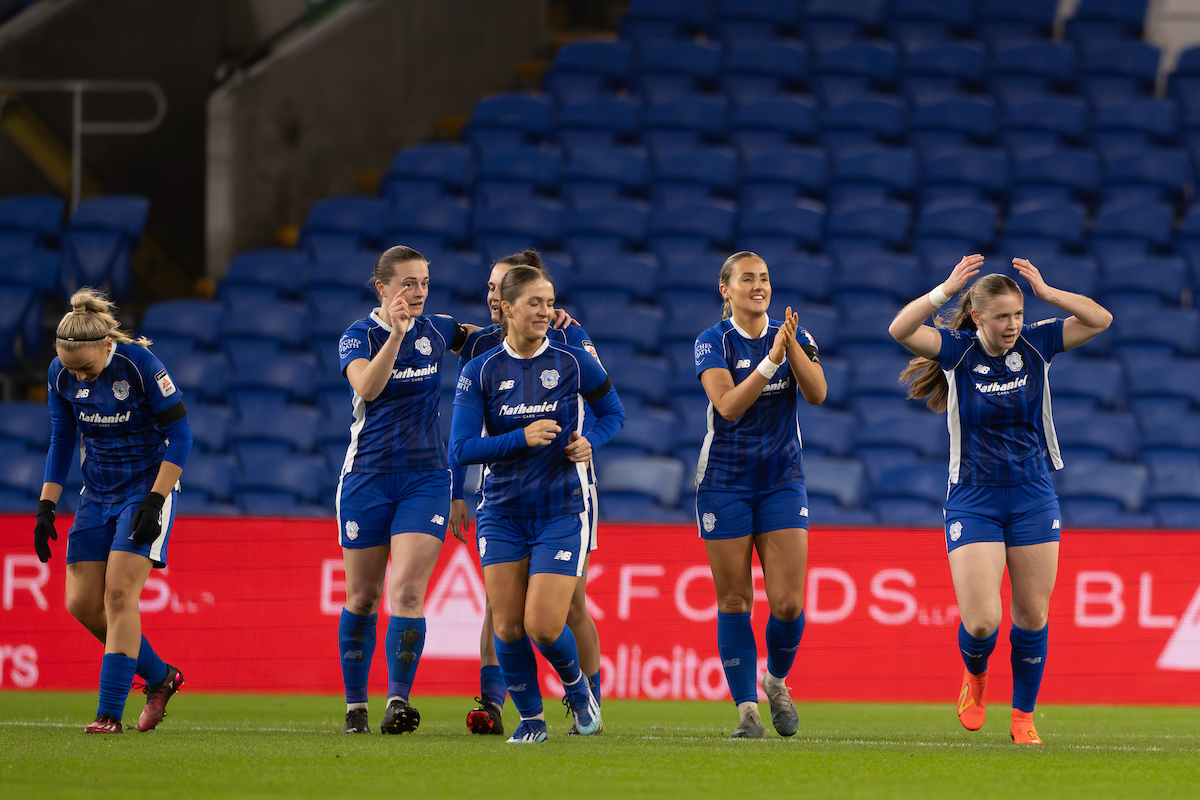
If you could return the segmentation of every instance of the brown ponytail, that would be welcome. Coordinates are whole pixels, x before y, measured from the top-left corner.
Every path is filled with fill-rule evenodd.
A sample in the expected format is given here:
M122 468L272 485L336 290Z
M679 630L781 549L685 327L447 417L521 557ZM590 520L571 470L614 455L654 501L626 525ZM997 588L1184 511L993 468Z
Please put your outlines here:
M949 320L940 315L934 318L935 327L953 330L976 330L977 326L972 317L971 310L976 309L983 313L995 297L1005 294L1013 294L1023 299L1022 289L1011 278L997 273L993 273L980 278L970 287L959 295L960 303ZM909 384L907 397L911 399L926 399L927 407L937 413L946 412L948 399L948 384L941 366L934 360L918 356L913 358L899 376L898 382Z
M138 345L147 348L153 343L146 337L133 338L121 328L114 314L117 307L98 290L83 288L74 293L69 301L73 309L60 320L56 330L57 348L63 351L72 351L95 345L110 336L115 342Z

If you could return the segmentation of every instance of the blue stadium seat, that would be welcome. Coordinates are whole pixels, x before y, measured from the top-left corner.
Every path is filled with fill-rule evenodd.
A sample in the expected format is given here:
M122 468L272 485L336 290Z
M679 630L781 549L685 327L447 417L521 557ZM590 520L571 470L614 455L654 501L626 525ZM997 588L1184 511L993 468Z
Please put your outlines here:
M662 456L648 456L637 458L624 458L607 461L598 476L597 488L606 495L610 492L630 492L643 494L654 498L662 507L671 508L679 502L680 488L686 468L682 462L674 458ZM599 507L605 507L602 500Z
M1061 498L1060 503L1064 526L1075 529L1083 528L1114 529L1126 531L1154 527L1156 520L1151 513L1127 512L1119 500L1111 498L1085 498Z
M1081 41L1102 41L1112 39L1136 39L1141 37L1149 0L1082 0L1075 8L1075 14L1067 21L1066 32L1069 38Z
M1100 160L1096 151L1084 149L1054 149L1018 155L1013 161L1013 184L1012 197L1014 204L1027 200L1040 199L1070 200L1088 198L1098 185L1100 176Z
M816 244L821 241L825 218L825 204L805 199L796 201L793 205L745 211L740 215L738 236L739 248L758 252L764 249L760 243L764 240L774 238L786 238L794 243L794 250L803 246Z
M802 441L806 452L822 453L837 456L846 456L853 449L855 436L859 424L854 414L849 412L820 406L802 408L799 415L800 419Z
M37 499L41 491L45 476L46 454L30 451L23 453L15 450L7 453L5 458L0 461L0 488L27 492L30 502L27 513L36 510Z
M666 359L660 357L638 356L632 359L608 362L606 366L609 377L621 397L640 398L642 404L665 405L668 400L668 388L671 371Z
M1092 118L1092 139L1103 146L1105 133L1135 133L1152 140L1170 142L1175 139L1178 126L1178 108L1173 100L1144 97L1118 98L1096 106Z
M871 495L873 499L890 498L908 498L925 500L940 507L945 504L948 488L948 467L946 461L930 459L884 470L872 484Z
M924 237L953 237L970 243L973 249L984 249L994 241L997 217L996 207L990 203L960 199L948 199L923 204L917 216L914 235Z
M372 306L372 298L366 294L364 285L357 287L330 287L310 289L305 294L305 300L311 312L309 331L309 339L313 342L339 339L352 323L367 316ZM431 305L431 301L427 298L426 306L437 312L444 310L439 307Z
M691 289L667 289L659 294L659 303L666 311L666 318L663 328L663 339L668 340L680 340L686 342L693 342L699 332L703 321L721 319L721 297L714 291L698 291Z
M688 204L666 209L658 209L651 215L650 234L651 238L666 237L688 237L704 241L713 246L727 245L732 241L736 219L736 214L732 206L716 202Z
M1012 41L1049 38L1052 34L1059 0L983 0L979 8L979 23L977 30L981 39L993 46Z
M474 231L477 241L491 237L506 237L542 246L557 241L562 217L561 209L554 205L543 202L527 202L475 212ZM507 244L510 252L521 248Z
M637 91L646 102L653 104L673 101L703 92L708 89L719 71L720 59L720 49L712 45L683 40L655 42L643 48L635 82Z
M604 147L570 150L561 172L562 189L563 195L573 199L572 186L606 185L613 188L612 199L616 199L618 191L637 192L646 185L649 172L649 159L644 149L629 147Z
M723 89L741 103L795 90L800 87L806 79L808 68L808 51L802 44L790 42L759 42L732 46L725 56L721 71Z
M736 106L730 116L730 140L738 146L747 157L760 151L777 149L798 142L806 142L812 139L817 131L817 109L810 97L790 95L745 102Z
M285 391L291 402L306 402L312 398L314 382L317 366L316 358L310 354L281 354L264 362L243 356L240 350L234 349L231 355L233 369L228 382L231 390L260 389L277 389Z
M840 306L844 297L867 293L879 295L885 303L891 301L905 303L917 294L924 278L923 269L915 256L881 255L863 259L843 257L838 259L839 268L833 278L832 290Z
M1172 207L1162 201L1153 201L1142 198L1134 198L1126 201L1112 201L1100 207L1093 221L1093 230L1109 237L1125 237L1139 239L1158 245L1164 245L1170 241L1173 226L1174 214Z
M779 300L789 302L800 313L800 306L792 300L799 294L807 302L823 303L829 300L833 269L831 258L821 255L806 255L802 256L768 261L773 287ZM802 313L801 326L809 329L820 345L823 334L831 334L835 315L831 309L824 309L809 305ZM832 336L826 335L823 339L830 340Z
M658 350L662 339L662 331L665 315L662 309L656 306L642 305L634 305L623 308L619 313L608 313L585 307L585 326L594 341L628 342L647 352L654 352Z
M854 396L879 395L894 396L904 398L907 392L907 387L899 383L898 379L902 371L908 366L909 358L900 355L888 358L876 358L866 360L853 364L850 390Z
M944 525L942 504L916 498L906 497L904 498L881 498L871 501L871 507L882 525L897 527L924 528L941 529Z
M0 442L11 441L19 442L25 447L43 451L49 446L51 422L49 409L45 403L40 403L21 401L0 402Z
M1070 43L1057 43L1049 41L1024 41L1003 45L996 49L988 67L993 80L1009 76L1035 77L1045 79L1051 87L1064 89L1073 88L1077 70L1075 47Z
M68 294L83 286L100 286L106 283L111 287L113 300L123 302L129 295L131 270L130 260L134 247L141 238L149 211L149 202L146 198L129 195L108 195L85 200L80 203L62 235L63 265L63 287Z
M951 197L991 196L1003 193L1008 184L1008 159L1002 151L978 148L963 148L925 154L922 173L923 185L922 194L927 200Z
M860 505L863 489L863 465L854 459L814 456L807 455L804 459L805 485L810 502L817 496L823 496L835 500L839 506L846 508L856 508Z
M1143 458L1148 458L1151 453L1159 454L1173 452L1176 456L1181 450L1191 456L1200 450L1200 414L1188 413L1185 405L1181 411L1177 405L1175 412L1154 420L1153 424L1143 426Z
M1200 500L1157 500L1146 503L1147 510L1153 513L1159 528L1182 529L1194 530L1196 518L1200 518Z
M562 228L565 249L572 252L571 241L576 238L593 239L598 237L613 242L617 251L642 244L645 240L648 227L649 214L644 205L626 201L615 202L593 206L569 212L565 217ZM580 253L575 253L576 259L580 258Z
M1106 302L1128 300L1132 294L1147 297L1151 305L1157 302L1176 305L1180 303L1183 291L1188 282L1188 268L1182 258L1169 258L1149 259L1106 271L1101 275L1100 288Z
M1052 134L1048 141L1051 146L1060 145L1065 141L1081 141L1087 134L1089 123L1089 110L1087 104L1080 98L1037 94L1019 94L1006 100L999 121L999 129L1004 132L1004 137L1011 146L1039 133ZM1039 146L1026 153L1023 148L1018 151L1018 157L1024 156L1033 157L1045 154L1046 146Z
M1127 365L1128 391L1131 398L1146 397L1168 397L1185 398L1195 407L1200 407L1200 360L1192 359L1168 359Z
M869 79L876 86L885 87L894 84L897 72L897 48L895 44L885 41L866 41L861 40L843 43L830 42L819 44L812 68L815 75L839 75L856 76Z
M321 505L301 502L296 494L288 491L272 490L248 490L237 492L238 505L246 516L257 517L310 518L317 518L329 516L329 511Z
M924 457L933 458L945 455L949 447L949 439L945 419L939 415L923 412L910 412L903 415L881 420L862 426L857 433L856 440L857 447L898 447L907 448Z
M1157 197L1160 193L1168 200L1182 199L1191 189L1193 182L1192 164L1186 152L1179 148L1165 149L1153 148L1122 154L1106 160L1103 182L1106 197L1116 197L1122 192L1136 191L1141 188L1148 189Z
M214 403L196 402L189 398L187 405L189 423L193 436L194 444L198 452L220 453L226 450L228 438L228 431L233 419L233 412L228 406Z
M692 445L699 446L703 441L707 432L707 423L710 401L703 391L691 390L672 394L670 405L677 418L675 432L676 446ZM693 387L699 387L700 383L695 378L694 366L689 375Z
M276 297L295 297L299 295L307 270L307 258L302 251L278 248L262 248L239 253L231 259L228 270L218 289L218 295L223 297L228 288L236 286L269 287Z
M405 149L397 153L382 181L383 193L391 204L402 204L407 200L433 198L451 191L464 189L471 182L474 160L470 148L462 145L446 143L430 143Z
M467 238L471 212L468 206L451 200L437 200L396 206L389 209L382 233L383 243L388 246L399 243L405 243L416 237L422 237L437 243L444 248L450 245L463 242Z
M486 96L477 101L463 136L481 151L502 147L539 142L550 133L552 121L552 104L547 97L528 93L513 92Z
M658 207L681 204L679 200L672 201L673 194L683 197L682 202L703 201L709 195L731 192L737 177L737 161L732 149L705 147L681 149L659 155L654 161L652 177L651 197Z
M706 0L633 0L620 20L620 31L623 39L629 39L642 46L658 40L684 38L697 32L711 20L711 4Z
M584 150L600 146L609 147L636 134L639 125L640 105L633 99L609 96L573 100L563 104L556 114L554 135L557 142L571 151Z
M159 357L174 381L188 399L189 406L194 399L218 402L223 400L227 386L228 363L225 356L218 352L209 352L172 347L169 342L158 342L151 346L151 350Z
M908 118L910 137L914 132L933 131L940 133L955 132L973 140L986 141L991 140L997 132L997 109L994 101L989 98L969 95L938 96L917 98L914 102Z
M569 73L581 73L601 76L608 81L606 89L615 90L625 85L629 78L633 64L633 47L627 42L580 41L567 44L557 52L551 66L551 72L556 74Z
M18 363L18 352L26 359L33 359L41 350L42 344L41 293L31 286L5 286L0 295L0 370L12 370Z
M1119 398L1123 396L1124 386L1123 374L1119 363L1111 360L1087 359L1055 359L1050 374L1051 395L1055 404L1061 398L1085 398L1100 406L1110 409L1115 407Z
M701 145L708 139L719 140L725 137L727 126L727 105L724 99L705 96L687 96L671 100L650 103L643 110L641 135L643 142L659 149L672 149Z
M1056 491L1061 499L1105 499L1119 501L1126 511L1138 511L1143 504L1147 482L1147 468L1141 464L1112 462L1090 461L1066 464L1064 469L1053 474Z
M220 322L225 310L219 303L200 300L170 300L152 303L147 307L138 331L152 339L161 335L192 339L201 347L214 347L220 333Z
M525 145L490 150L481 156L476 172L476 188L482 182L498 181L523 183L541 189L557 186L561 157L557 150L547 149Z
M328 288L341 289L352 288L360 290L364 297L369 299L375 296L373 290L367 285L373 274L373 267L378 255L378 250L359 250L322 254L309 264L305 284L306 289L315 289L320 290Z
M337 252L378 246L387 202L379 198L353 195L327 198L313 204L301 233L301 243L314 257L327 252Z
M851 369L847 361L838 357L824 354L821 361L824 370L827 387L825 403L831 407L841 407L845 405L849 392ZM822 342L814 336L820 348Z
M289 347L301 347L305 341L308 319L307 309L300 303L276 303L261 305L255 308L251 314L240 311L227 311L221 321L221 338L225 340L241 338L276 340Z
M853 362L863 359L901 355L907 352L888 333L888 328L898 309L895 304L867 305L864 300L879 302L879 293L874 291L854 293L842 307L842 316L838 325L836 340L836 351L838 355Z
M747 157L741 175L743 193L741 197L743 209L750 199L746 191L751 187L773 186L782 185L794 189L794 193L807 192L815 193L823 190L827 179L828 168L825 150L818 148L783 147L766 150Z
M600 519L607 522L655 522L679 524L694 520L694 513L678 509L670 509L660 506L652 497L639 493L613 492L601 492L598 507Z
M195 492L203 493L207 501L227 502L232 499L236 467L233 457L226 455L202 453L191 454L187 462L185 477L181 480L182 496Z
M32 235L31 244L49 245L55 242L62 233L65 204L62 199L48 195L17 195L0 199L0 232L20 232Z
M1185 457L1181 457L1167 461L1162 459L1148 462L1150 479L1145 499L1153 501L1172 500L1200 500L1200 454L1192 453Z
M916 183L919 172L918 162L915 153L908 149L873 147L835 155L832 162L831 181L836 184L868 184L882 186L893 192L906 193L912 189ZM835 185L831 190L837 190Z
M1086 416L1057 422L1055 428L1060 445L1067 453L1067 461L1071 461L1071 456L1087 460L1104 459L1130 460L1136 455L1139 445L1139 436L1136 421L1129 412L1098 411Z
M671 412L665 409L649 408L642 408L628 414L623 427L610 442L615 445L631 445L642 449L646 454L665 455L673 449L675 417ZM604 447L599 452L604 453Z
M942 41L920 42L907 47L900 67L907 86L919 85L919 79L953 79L952 87L958 90L973 88L985 75L985 50L981 44L974 42Z
M848 204L834 207L828 217L827 232L830 237L864 237L878 240L888 244L897 245L907 241L910 216L910 210L907 204L893 200L883 200L876 204Z
M903 134L906 128L906 108L899 98L886 95L862 95L860 96L831 98L819 114L821 134L840 132L868 134L876 140L889 140L897 138Z
M1097 81L1098 86L1113 86L1113 78L1125 79L1133 93L1144 95L1152 94L1157 77L1161 50L1155 46L1141 41L1111 41L1094 43L1083 48L1082 69L1082 80L1086 87L1089 79L1096 78L1108 79L1102 83Z
M1014 204L1005 221L1005 234L1010 237L1043 237L1069 245L1077 245L1083 242L1086 211L1079 203L1041 199L1033 199Z
M307 452L313 450L320 413L315 407L265 402L252 408L244 408L239 411L237 418L230 427L229 440L232 445L249 443L258 444L281 444L293 451Z
M1113 347L1119 349L1122 345L1154 343L1166 345L1173 354L1187 356L1200 355L1200 313L1192 309L1170 308L1157 308L1116 317L1113 332Z

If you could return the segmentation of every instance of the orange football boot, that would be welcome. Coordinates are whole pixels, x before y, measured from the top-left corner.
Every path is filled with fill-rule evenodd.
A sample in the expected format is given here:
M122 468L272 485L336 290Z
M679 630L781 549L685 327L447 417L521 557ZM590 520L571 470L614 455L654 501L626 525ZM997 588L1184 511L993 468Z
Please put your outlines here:
M1044 744L1037 732L1032 718L1032 714L1013 709L1011 719L1010 736L1015 744Z
M964 668L963 681L958 701L957 712L961 723L968 730L979 730L984 724L986 712L984 697L987 681L987 670L978 675L974 675Z

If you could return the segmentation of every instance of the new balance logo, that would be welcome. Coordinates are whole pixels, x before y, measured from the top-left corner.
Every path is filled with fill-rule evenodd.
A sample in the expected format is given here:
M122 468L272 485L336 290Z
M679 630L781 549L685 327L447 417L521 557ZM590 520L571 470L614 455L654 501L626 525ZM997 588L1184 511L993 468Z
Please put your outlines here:
M1054 519L1052 525L1052 529L1061 529L1061 521L1058 519Z
M75 399L80 399L87 398L91 391L87 388L82 388L78 389L75 395Z
M514 388L515 381L510 379L511 380L504 380L499 384L498 391L505 391Z
M343 660L362 660L363 656L363 650L348 650L343 655Z
M749 368L751 365L751 359L740 359L736 364L735 368L740 369Z
M1026 658L1022 659L1023 662L1035 665L1042 662L1042 657L1036 657L1034 658Z
M979 364L973 368L973 371L982 375L986 375L990 373L991 369L987 365Z
M723 661L723 667L735 667L740 666L740 658L735 658Z
M445 520L444 516L440 515L435 515L431 518L431 522L438 525L445 525Z
M555 556L554 555L554 560L566 561L570 561L572 558L572 551L559 550Z
M507 686L508 692L522 692L526 690L528 684L522 683L523 684Z

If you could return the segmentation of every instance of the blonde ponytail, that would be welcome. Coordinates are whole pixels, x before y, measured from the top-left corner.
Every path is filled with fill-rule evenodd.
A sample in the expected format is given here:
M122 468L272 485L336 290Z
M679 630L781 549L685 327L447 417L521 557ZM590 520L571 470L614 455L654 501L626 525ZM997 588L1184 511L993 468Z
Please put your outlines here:
M99 291L85 287L75 292L70 299L72 310L61 318L56 330L57 348L64 351L71 351L87 347L110 337L117 342L148 347L153 343L146 337L133 338L121 328L115 316L116 306Z

